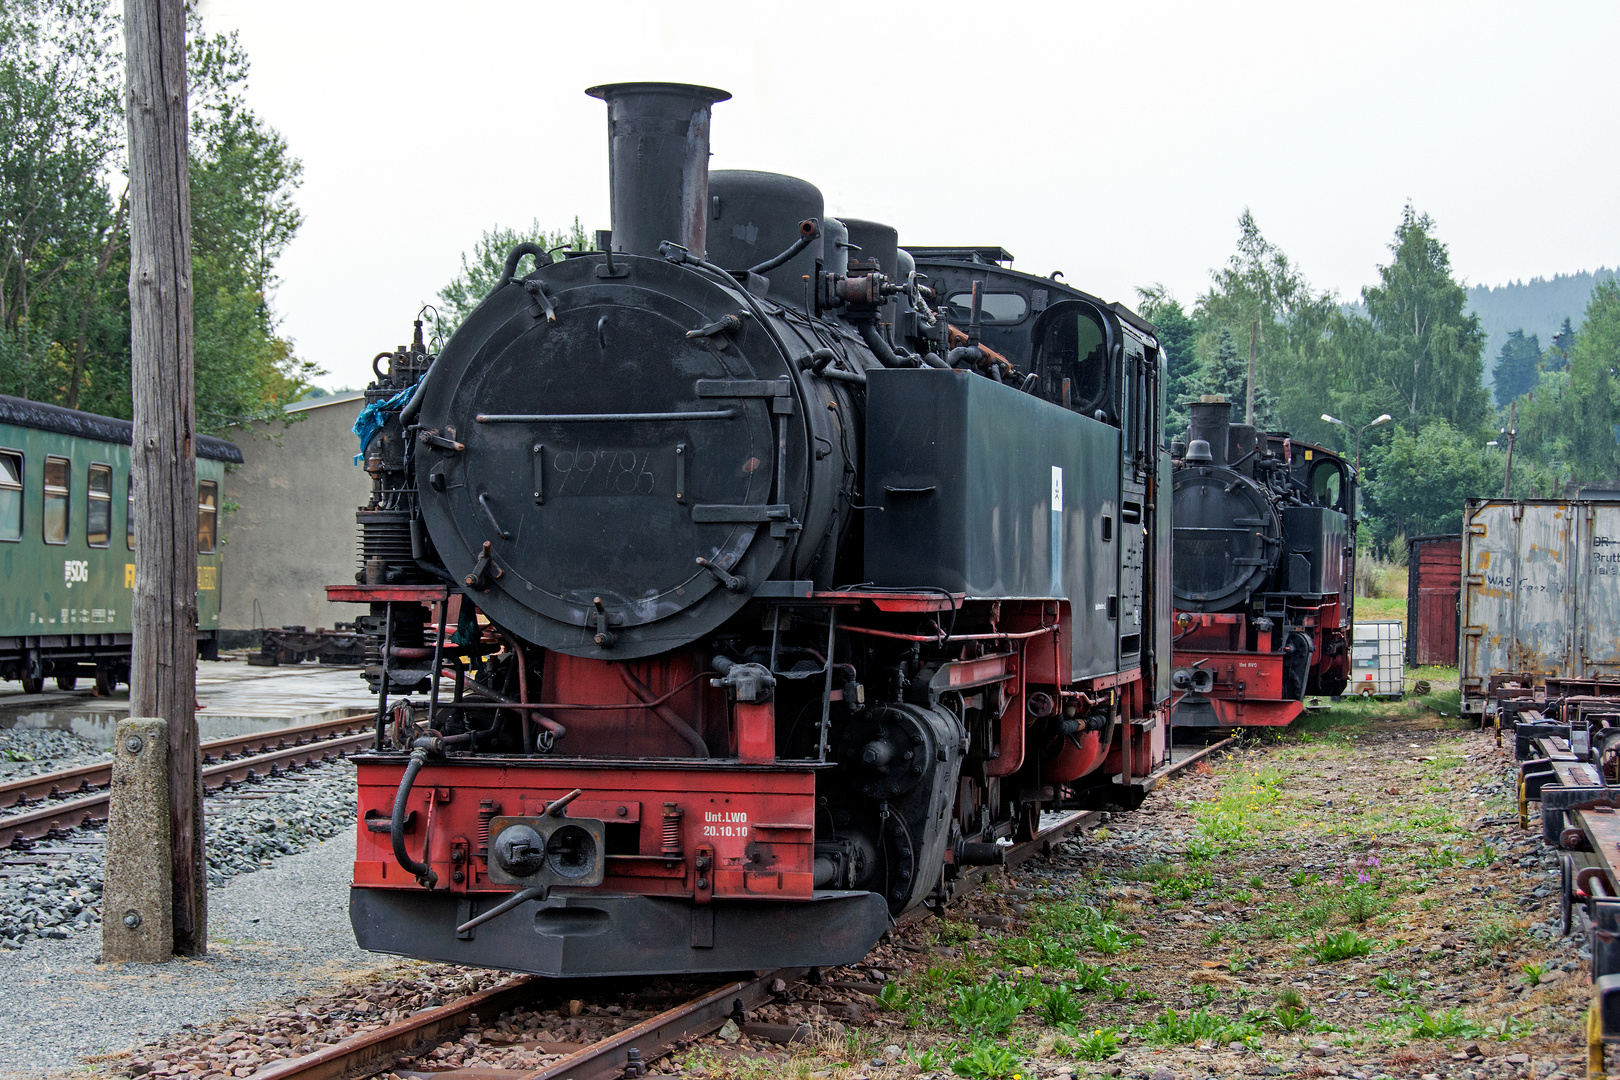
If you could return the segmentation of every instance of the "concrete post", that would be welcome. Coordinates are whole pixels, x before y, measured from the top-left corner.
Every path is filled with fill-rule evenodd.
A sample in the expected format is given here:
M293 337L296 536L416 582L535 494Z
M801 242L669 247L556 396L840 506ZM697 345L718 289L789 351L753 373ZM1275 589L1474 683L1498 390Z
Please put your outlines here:
M173 888L171 854L168 723L161 718L128 718L117 725L112 769L102 912L103 961L108 962L160 963L169 960L173 952Z

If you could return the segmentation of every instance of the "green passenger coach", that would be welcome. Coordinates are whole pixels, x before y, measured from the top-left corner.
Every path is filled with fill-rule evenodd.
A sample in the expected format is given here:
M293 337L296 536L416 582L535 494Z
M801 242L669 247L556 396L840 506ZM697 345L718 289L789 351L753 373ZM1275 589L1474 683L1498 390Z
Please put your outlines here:
M61 690L71 690L81 676L94 677L99 691L107 693L129 678L134 560L131 477L131 422L0 395L0 561L5 575L0 594L0 679L20 680L26 693L38 693L49 676ZM238 447L224 440L200 435L196 440L198 491L198 652L203 658L217 658L220 609L220 523L225 465L244 461Z

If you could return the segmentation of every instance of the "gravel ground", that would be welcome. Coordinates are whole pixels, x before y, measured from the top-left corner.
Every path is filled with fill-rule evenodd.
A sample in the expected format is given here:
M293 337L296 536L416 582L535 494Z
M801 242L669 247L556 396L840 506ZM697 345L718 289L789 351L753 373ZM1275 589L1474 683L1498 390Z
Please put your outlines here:
M355 783L353 766L336 761L262 784L246 785L234 791L210 797L205 803L210 888L220 886L234 877L259 871L281 857L304 849L354 826ZM104 830L86 830L74 834L66 841L42 841L28 857L53 859L47 866L11 865L18 876L0 879L0 949L20 949L26 940L58 940L93 931L89 936L99 939Z
M332 993L384 971L401 972L417 967L365 952L354 944L347 913L348 885L354 853L353 832L349 830L209 892L210 951L205 958L159 965L99 965L99 933L73 933L64 941L31 940L0 958L0 1014L8 1018L8 1030L28 1036L0 1039L0 1076L37 1078L76 1068L87 1059L113 1069L138 1045L196 1029L223 1031L232 1015L274 1010L304 994Z
M0 781L84 766L107 760L109 755L90 741L68 732L55 730L0 728Z

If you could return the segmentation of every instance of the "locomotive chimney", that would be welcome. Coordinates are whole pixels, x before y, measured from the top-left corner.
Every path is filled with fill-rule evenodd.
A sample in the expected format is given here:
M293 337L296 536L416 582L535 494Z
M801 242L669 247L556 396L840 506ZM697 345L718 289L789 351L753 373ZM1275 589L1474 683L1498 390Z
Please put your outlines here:
M1188 435L1189 447L1194 440L1203 440L1209 445L1212 465L1222 466L1226 465L1231 405L1224 397L1210 395L1189 404L1190 416Z
M626 254L657 257L659 242L670 241L682 245L700 259L706 255L710 113L712 104L731 98L728 92L707 87L672 83L636 82L596 86L585 92L608 103L612 248Z

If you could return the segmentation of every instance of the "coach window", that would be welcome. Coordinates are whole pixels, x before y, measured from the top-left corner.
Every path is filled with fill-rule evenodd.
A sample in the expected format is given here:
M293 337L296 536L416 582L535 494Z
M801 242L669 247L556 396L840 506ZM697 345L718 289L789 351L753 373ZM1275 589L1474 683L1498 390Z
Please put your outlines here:
M127 482L126 519L126 547L130 550L135 550L134 509L134 490L132 473L126 473Z
M23 498L22 484L23 460L20 454L0 451L0 541L20 541L22 534Z
M102 548L109 547L111 529L111 497L112 475L110 465L92 464L89 469L87 493L87 517L86 522L87 542L89 546Z
M198 506L198 551L203 554L213 553L216 549L217 537L217 483L212 481L203 481L199 483Z
M44 471L43 512L43 541L48 544L65 544L68 538L70 486L70 463L66 458L46 457Z

